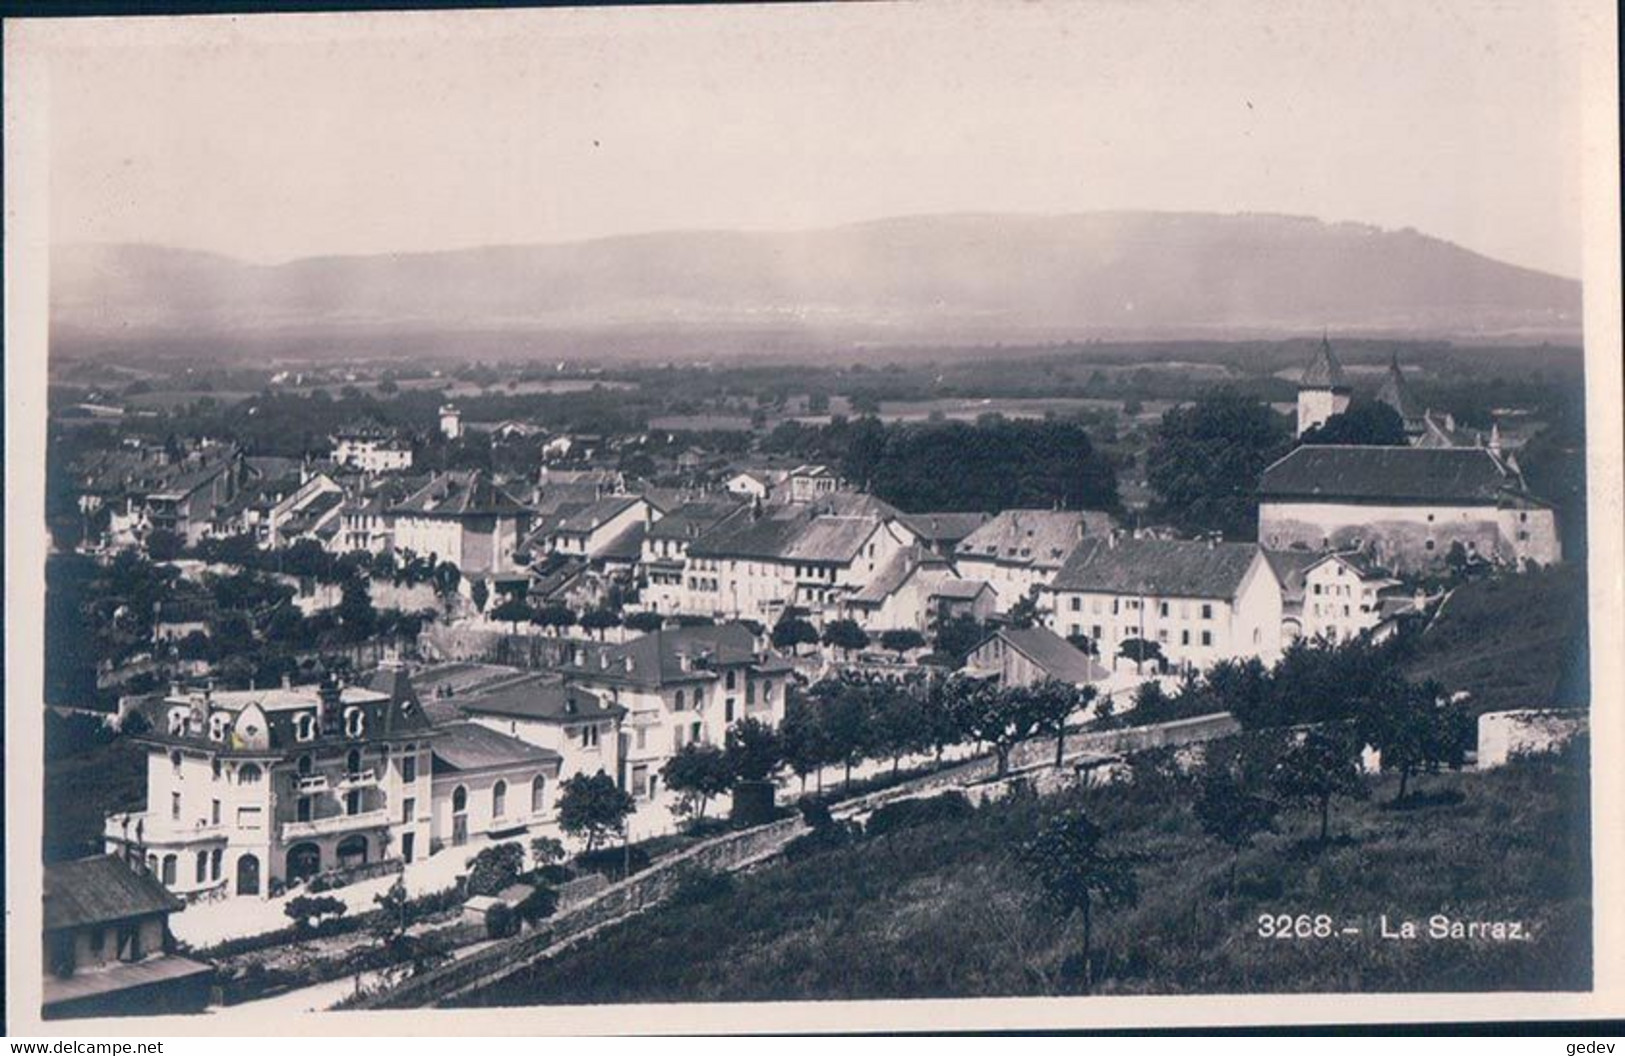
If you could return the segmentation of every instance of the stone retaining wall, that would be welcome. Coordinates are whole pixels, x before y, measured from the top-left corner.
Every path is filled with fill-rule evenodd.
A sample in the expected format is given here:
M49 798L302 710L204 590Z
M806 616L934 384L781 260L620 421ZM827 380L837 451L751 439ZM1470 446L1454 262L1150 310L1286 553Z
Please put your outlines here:
M770 855L807 829L799 817L723 836L670 857L555 916L533 931L494 945L437 970L406 980L400 986L357 1002L352 1007L368 1010L431 1007L459 994L494 983L522 969L553 947L595 928L663 902L688 870L729 871Z
M1582 709L1523 709L1482 714L1478 721L1477 766L1482 769L1502 766L1519 755L1540 754L1559 750L1575 737L1588 731L1589 713Z

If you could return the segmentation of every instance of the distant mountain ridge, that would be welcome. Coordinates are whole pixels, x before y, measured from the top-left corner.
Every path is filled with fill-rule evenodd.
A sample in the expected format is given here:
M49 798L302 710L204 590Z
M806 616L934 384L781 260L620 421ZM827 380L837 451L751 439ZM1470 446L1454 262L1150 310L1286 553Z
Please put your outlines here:
M1326 328L1414 335L1579 334L1581 286L1572 280L1500 262L1418 232L1269 214L1101 212L1053 216L961 214L899 218L798 232L680 231L541 245L500 246L427 253L308 258L277 265L253 265L210 253L140 245L66 246L52 250L52 324L77 333L259 334L282 329L316 332L484 329L532 331L764 329L868 341L1068 339L1093 335L1291 333Z

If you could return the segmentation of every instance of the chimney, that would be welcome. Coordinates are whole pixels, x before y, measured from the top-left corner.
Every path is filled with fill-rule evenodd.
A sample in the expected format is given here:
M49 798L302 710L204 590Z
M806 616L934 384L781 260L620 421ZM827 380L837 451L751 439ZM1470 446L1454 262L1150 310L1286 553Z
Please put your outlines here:
M284 673L281 678L281 688L287 690L291 688L291 675L287 673Z
M342 688L337 679L329 675L318 688L318 695L320 704L318 714L320 728L324 733L336 731L340 724L339 706Z
M634 670L634 658L629 654L624 657L624 668L627 673L632 673Z

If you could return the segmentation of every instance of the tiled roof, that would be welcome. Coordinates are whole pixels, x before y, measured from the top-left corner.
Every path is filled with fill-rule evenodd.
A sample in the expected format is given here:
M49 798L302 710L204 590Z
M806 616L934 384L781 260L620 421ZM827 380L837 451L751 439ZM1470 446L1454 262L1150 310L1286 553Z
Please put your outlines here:
M1493 504L1517 483L1487 450L1472 448L1442 448L1354 446L1301 446L1264 470L1258 491L1265 500L1289 499L1323 501L1342 499L1407 502Z
M1377 395L1379 401L1388 405L1403 419L1409 422L1420 418L1423 410L1417 404L1400 367L1396 353L1393 357Z
M598 555L600 559L627 561L636 561L640 556L647 528L644 522L638 521L626 528L606 544Z
M520 765L553 763L563 759L558 753L492 730L473 722L459 722L440 726L438 738L433 742L433 768L435 772L484 770Z
M1074 684L1099 681L1107 677L1108 673L1099 663L1048 628L1040 627L1021 628L1009 627L996 631L994 637L1002 638L1008 646L1026 657L1053 679Z
M183 909L184 903L147 872L137 872L121 859L114 856L101 856L45 865L44 871L43 927L46 931L101 923L158 913L166 913Z
M457 700L462 709L470 714L486 714L550 722L564 722L582 718L619 716L625 714L625 709L581 688L567 685L557 677L535 676L501 684L489 690Z
M983 592L992 589L984 580L950 578L942 581L933 587L931 593L932 597L969 600L974 598Z
M1289 549L1285 550L1265 550L1264 555L1282 588L1284 597L1293 598L1300 597L1304 592L1304 573L1325 555L1318 551Z
M709 501L705 502L692 502L681 505L656 522L649 528L648 537L654 539L669 539L690 540L694 539L740 508L739 503L730 501Z
M1085 537L1104 534L1111 529L1110 517L1100 512L1017 509L1004 511L963 539L956 548L956 556L961 559L976 558L1043 568L1058 568Z
M1348 387L1346 377L1340 364L1332 350L1328 340L1324 338L1306 366L1299 383L1300 388L1331 389L1344 389Z
M1171 597L1233 599L1259 550L1256 544L1125 538L1112 545L1109 541L1093 540L1078 548L1052 580L1051 590L1117 594L1142 594Z
M373 672L368 683L368 689L387 698L388 704L384 710L381 729L376 731L384 736L415 735L429 732L431 725L406 669L400 663L385 663Z
M901 523L923 541L935 544L945 543L957 544L989 520L990 515L978 512L969 513L953 512L903 513L898 519Z
M650 632L628 642L590 651L579 664L572 663L564 669L567 674L591 680L605 680L650 687L678 682L713 679L713 668L753 664L758 660L754 634L737 622L723 625L666 629ZM688 670L684 669L683 656L690 658Z
M562 514L553 523L552 532L591 533L622 513L629 507L642 500L638 496L622 495L600 499L586 506Z
M881 526L879 519L873 517L832 515L815 517L800 534L790 541L783 555L785 560L845 564L858 556L864 544Z
M454 471L437 474L423 487L402 501L395 511L400 514L451 517L483 515L516 515L528 512L527 508L494 484L481 471Z
M810 520L806 508L770 505L759 509L743 509L719 522L714 528L693 541L689 548L690 557L727 557L777 560Z

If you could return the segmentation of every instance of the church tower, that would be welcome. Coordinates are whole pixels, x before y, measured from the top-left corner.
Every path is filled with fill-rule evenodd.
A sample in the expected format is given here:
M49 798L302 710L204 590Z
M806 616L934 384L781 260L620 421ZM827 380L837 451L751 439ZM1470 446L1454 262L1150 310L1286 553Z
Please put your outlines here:
M1297 401L1297 436L1323 423L1329 418L1346 410L1349 404L1351 392L1341 366L1333 352L1327 338L1323 335L1322 343L1306 367L1300 380Z

